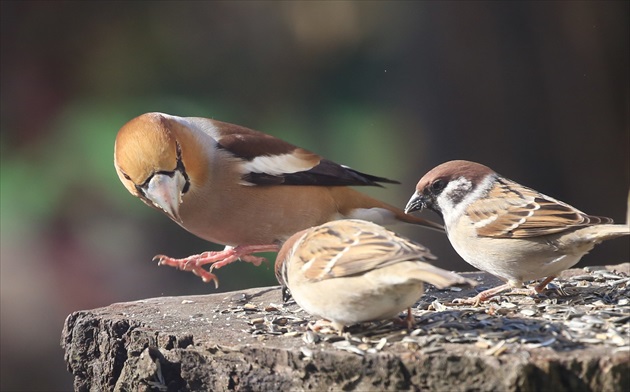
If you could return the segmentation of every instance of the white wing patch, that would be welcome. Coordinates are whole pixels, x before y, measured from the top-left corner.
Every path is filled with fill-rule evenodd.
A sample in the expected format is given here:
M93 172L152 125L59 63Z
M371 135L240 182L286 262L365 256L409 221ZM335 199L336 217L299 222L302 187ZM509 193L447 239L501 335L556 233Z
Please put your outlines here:
M259 156L250 161L243 162L241 166L243 173L263 173L271 175L279 175L310 170L313 166L311 163L294 155L289 153L289 154L276 155L272 156Z
M353 219L357 219L369 221L377 224L384 225L388 225L392 224L396 222L395 214L387 209L375 207L376 208L359 208L353 209L349 215L345 218Z

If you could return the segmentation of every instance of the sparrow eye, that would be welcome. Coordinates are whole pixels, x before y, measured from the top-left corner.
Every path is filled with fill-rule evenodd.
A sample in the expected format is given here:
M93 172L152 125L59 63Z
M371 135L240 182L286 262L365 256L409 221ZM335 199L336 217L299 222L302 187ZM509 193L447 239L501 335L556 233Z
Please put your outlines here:
M442 191L445 187L446 184L444 180L438 179L431 184L431 189L436 192Z

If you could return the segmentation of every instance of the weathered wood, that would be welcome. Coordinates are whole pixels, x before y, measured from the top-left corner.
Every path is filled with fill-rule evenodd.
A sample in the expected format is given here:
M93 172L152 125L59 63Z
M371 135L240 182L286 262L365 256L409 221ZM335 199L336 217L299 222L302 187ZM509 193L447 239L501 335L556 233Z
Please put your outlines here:
M628 391L630 375L628 281L622 281L630 269L630 263L606 268L621 272L607 278L581 269L568 271L563 277L578 276L563 287L570 295L560 296L552 293L544 299L516 296L502 297L501 303L484 304L479 309L448 304L452 299L475 294L475 289L460 292L429 290L416 309L417 329L410 333L391 323L373 323L353 328L347 338L308 332L303 319L310 319L294 303L283 307L279 288L274 287L199 296L157 298L111 305L103 308L76 312L68 316L63 331L62 342L69 371L74 375L75 389L79 391L133 391L318 390L379 390L582 391ZM465 275L481 279L481 286L491 286L496 280L479 272ZM579 322L597 330L581 332ZM423 310L429 307L443 311Z

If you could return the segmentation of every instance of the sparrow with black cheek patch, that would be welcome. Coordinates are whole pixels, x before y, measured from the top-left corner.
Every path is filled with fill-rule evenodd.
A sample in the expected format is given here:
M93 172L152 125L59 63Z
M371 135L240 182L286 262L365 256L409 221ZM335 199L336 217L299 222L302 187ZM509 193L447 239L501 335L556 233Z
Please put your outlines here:
M344 327L363 322L392 318L408 308L408 322L410 322L410 308L424 293L423 283L429 283L441 288L458 284L475 284L469 280L425 262L437 259L426 247L408 240L376 224L361 220L348 219L330 222L296 233L285 242L276 259L275 270L276 276L281 285L288 288L298 305L312 315L330 320L335 328L341 333Z
M376 185L396 182L388 179L365 174L325 159L315 154L263 133L235 125L205 118L176 116L160 113L147 113L130 121L121 128L116 138L114 160L118 176L129 192L150 206L160 210L188 231L211 242L226 245L225 251L207 252L182 259L175 259L161 255L155 257L161 265L169 265L197 274L206 282L213 281L218 284L216 276L202 267L211 263L211 271L239 259L258 265L265 259L252 255L259 252L278 251L280 244L297 231L332 220L346 218L361 218L383 223L405 222L443 230L441 225L405 214L402 210L350 189L349 185Z
M588 215L571 206L503 177L484 165L468 161L456 160L439 165L422 177L416 187L416 191L409 201L405 209L407 213L425 208L431 209L443 217L448 237L453 247L464 260L478 269L488 272L504 280L506 284L482 292L475 297L462 302L477 304L507 289L521 287L525 281L546 278L528 293L540 293L560 272L573 266L596 245L603 241L630 234L629 225L614 224L611 218Z

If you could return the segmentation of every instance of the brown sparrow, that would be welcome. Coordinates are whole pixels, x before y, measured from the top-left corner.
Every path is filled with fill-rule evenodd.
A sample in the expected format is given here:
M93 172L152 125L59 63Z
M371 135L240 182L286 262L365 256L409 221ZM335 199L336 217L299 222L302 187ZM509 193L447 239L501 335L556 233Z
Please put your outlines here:
M560 272L573 266L597 244L603 241L630 234L629 225L612 224L612 219L588 215L571 206L503 177L484 165L467 161L457 160L441 164L424 175L417 184L416 191L409 201L405 209L407 213L425 208L431 209L443 217L449 240L459 255L472 266L495 275L508 283L482 292L475 297L462 302L476 304L510 288L521 287L525 281L546 278L529 293L541 292Z
M398 208L360 193L348 186L380 186L379 183L398 183L388 179L363 173L333 162L313 153L261 132L236 125L200 117L181 117L160 113L146 113L128 122L118 132L115 143L114 162L118 176L128 191L148 205L161 211L189 232L211 242L226 245L225 251L207 252L181 259L159 255L154 258L161 265L168 265L197 274L206 282L213 281L218 284L217 277L211 271L239 259L259 265L264 259L252 253L279 251L280 244L297 231L335 219L352 218L365 219L384 224L406 222L443 230L441 225L408 215ZM211 264L210 272L202 267Z
M412 306L423 294L423 283L427 282L441 288L457 284L472 284L470 280L424 262L437 259L427 248L404 238L376 224L360 220L349 219L329 222L297 233L285 242L278 255L275 266L276 277L281 284L289 289L297 304L310 314L330 320L340 334L344 327L363 322L392 318L403 310Z

